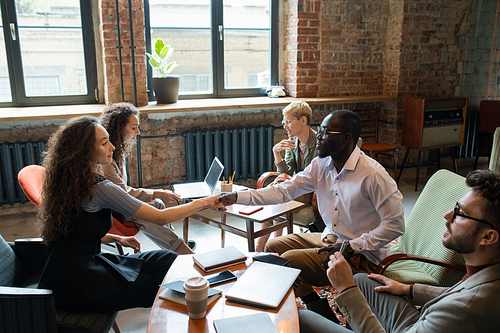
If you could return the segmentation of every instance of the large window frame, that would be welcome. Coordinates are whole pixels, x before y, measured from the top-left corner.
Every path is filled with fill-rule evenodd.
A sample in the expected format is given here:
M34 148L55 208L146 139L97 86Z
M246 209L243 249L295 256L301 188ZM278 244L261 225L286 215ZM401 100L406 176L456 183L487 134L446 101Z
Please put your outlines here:
M11 26L16 36L19 36L17 17L14 0L0 0L2 19L0 23L3 28L7 62L8 72L10 83L12 102L0 102L0 107L25 106L42 106L59 105L82 104L90 104L98 102L97 89L97 76L95 48L95 43L93 33L93 29L91 5L91 1L85 0L80 0L80 11L84 58L87 94L68 95L26 96L25 83L25 78L23 72L21 49L19 37L14 40L11 36Z
M211 0L211 39L212 61L212 82L213 92L204 94L179 94L178 99L185 99L217 98L230 97L241 97L262 96L266 96L266 87L248 88L225 88L224 84L225 80L224 75L224 40L220 38L218 26L223 26L223 0ZM269 86L277 84L279 79L278 72L278 63L279 51L278 42L279 38L278 23L279 0L269 0L270 4L270 15L269 58L270 80ZM145 26L146 52L151 53L152 44L151 37L150 12L149 0L144 0L145 16ZM151 102L155 100L152 89L152 82L153 70L147 62L147 76L148 98ZM171 29L176 27L167 27Z

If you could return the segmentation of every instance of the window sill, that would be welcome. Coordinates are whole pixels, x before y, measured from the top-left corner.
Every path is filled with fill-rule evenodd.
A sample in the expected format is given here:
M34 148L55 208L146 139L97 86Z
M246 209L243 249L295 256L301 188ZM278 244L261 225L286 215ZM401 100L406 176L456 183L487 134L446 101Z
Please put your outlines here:
M300 98L286 97L276 98L260 97L213 99L180 100L176 103L170 104L157 104L153 101L146 106L138 107L142 114L146 114L178 112L208 111L213 110L283 107L294 101L304 100L311 105L326 104L361 103L396 101L398 97L382 96L347 96L343 97L317 98ZM22 107L0 108L0 122L57 119L71 118L83 115L99 116L104 108L105 104L91 104L87 105L52 106L42 107Z

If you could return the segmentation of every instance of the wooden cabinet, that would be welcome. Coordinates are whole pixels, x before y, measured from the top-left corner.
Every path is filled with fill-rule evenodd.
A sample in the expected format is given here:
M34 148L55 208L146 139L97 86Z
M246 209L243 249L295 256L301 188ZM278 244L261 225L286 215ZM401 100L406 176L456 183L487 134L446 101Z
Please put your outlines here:
M406 97L404 105L402 141L402 145L408 148L420 150L425 149L442 148L462 145L466 114L467 110L467 97L460 97L444 99L437 99L429 100L411 97Z
M441 148L453 147L451 149L455 172L457 172L456 161L454 154L454 147L462 145L463 141L467 108L467 97L455 97L439 99L426 99L411 97L406 97L404 103L404 107L402 137L402 145L407 148L400 170L398 182L403 171L410 149L415 149L419 151L417 166L417 170L415 192L417 189L423 149L439 149L438 169L440 166Z

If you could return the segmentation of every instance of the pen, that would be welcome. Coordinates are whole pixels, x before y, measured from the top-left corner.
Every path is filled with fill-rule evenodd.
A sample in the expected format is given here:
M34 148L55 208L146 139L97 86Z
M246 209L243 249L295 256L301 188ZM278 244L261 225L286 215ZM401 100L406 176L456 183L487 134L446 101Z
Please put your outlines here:
M176 193L174 191L174 189L171 183L169 181L170 190L171 188L172 193ZM175 202L176 201L178 205L180 205L179 201L175 198Z
M341 247L339 251L342 255L343 253L343 252L348 244L349 243L346 239L344 242L343 240Z
M235 175L235 171L234 171L231 179L231 183L233 183L234 177Z

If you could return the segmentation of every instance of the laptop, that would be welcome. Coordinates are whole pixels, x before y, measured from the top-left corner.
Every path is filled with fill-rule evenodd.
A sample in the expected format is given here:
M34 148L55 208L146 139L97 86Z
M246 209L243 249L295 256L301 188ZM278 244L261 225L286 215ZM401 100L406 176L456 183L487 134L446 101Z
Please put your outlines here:
M301 269L291 268L291 267L254 261L251 265L238 279L225 295L227 301L260 308L274 308L278 307L300 273Z
M173 185L174 189L174 192L181 196L181 198L186 199L193 199L205 197L212 195L214 191L218 181L224 169L224 167L216 156L213 161L203 182L199 182L176 184Z

